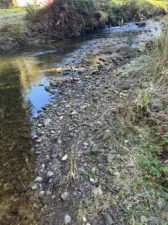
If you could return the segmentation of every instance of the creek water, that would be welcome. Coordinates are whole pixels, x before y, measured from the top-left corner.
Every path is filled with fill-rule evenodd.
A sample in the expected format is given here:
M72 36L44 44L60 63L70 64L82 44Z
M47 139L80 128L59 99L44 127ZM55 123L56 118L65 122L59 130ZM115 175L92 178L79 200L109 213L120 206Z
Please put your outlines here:
M53 75L48 72L53 69L66 66L67 64L71 65L78 64L81 56L85 53L90 51L89 47L91 42L96 40L98 44L107 38L113 38L110 40L120 40L121 44L121 49L125 51L132 49L138 48L141 41L153 39L161 33L161 27L158 21L148 21L147 26L143 27L139 27L134 24L127 24L121 27L108 28L82 38L77 40L68 40L50 44L42 45L38 47L24 50L8 55L4 55L0 56L0 224L30 224L26 216L31 212L32 203L31 194L28 190L31 182L34 176L35 159L33 155L29 152L31 144L32 125L31 118L46 104L53 98L52 94L46 91L46 87L48 86ZM127 35L127 32L140 32L136 35ZM127 42L122 43L123 37L126 38ZM59 90L55 90L55 94L59 94ZM72 56L77 55L75 60Z

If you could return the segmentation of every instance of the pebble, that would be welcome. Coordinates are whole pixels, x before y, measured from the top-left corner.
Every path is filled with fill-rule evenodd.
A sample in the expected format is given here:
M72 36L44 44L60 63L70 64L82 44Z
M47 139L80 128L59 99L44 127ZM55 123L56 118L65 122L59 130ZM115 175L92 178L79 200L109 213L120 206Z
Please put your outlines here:
M36 143L40 143L42 140L43 139L38 139L37 138Z
M35 177L37 178L33 181L36 182L40 182L38 183L42 182L43 178L41 177Z
M49 124L50 124L51 120L52 119L45 119L43 123L46 128Z
M105 130L103 137L103 141L105 141L109 139L111 135L111 134L110 130Z
M98 183L98 179L96 177L95 179L91 178L90 177L90 182L93 184L97 184Z
M112 163L115 158L115 154L111 154L111 153L107 155L107 161L108 163Z
M66 201L69 195L69 193L68 192L64 192L61 196L61 199L64 201Z
M118 172L114 172L113 175L119 177L120 177L120 173Z
M72 219L71 218L69 215L65 215L64 220L65 224L70 224Z
M84 216L82 219L82 220L85 224L87 221L86 217Z
M38 119L39 117L39 115L37 114L33 116L34 119Z
M114 222L112 218L109 214L104 214L105 224L108 225L113 225L114 223Z
M43 191L42 190L39 194L39 196L43 196L45 192Z
M72 114L72 116L77 114L77 112L76 111L72 111L70 114L71 116Z
M62 157L62 161L66 161L68 159L68 155L67 154Z
M54 173L52 171L48 171L46 175L48 178L49 178L53 177Z
M93 191L94 195L96 196L100 196L104 193L103 192L100 186L93 189Z
M32 190L36 190L38 188L37 184L33 183L35 184L32 184L31 188Z
M39 124L37 125L39 128L43 126L42 124Z

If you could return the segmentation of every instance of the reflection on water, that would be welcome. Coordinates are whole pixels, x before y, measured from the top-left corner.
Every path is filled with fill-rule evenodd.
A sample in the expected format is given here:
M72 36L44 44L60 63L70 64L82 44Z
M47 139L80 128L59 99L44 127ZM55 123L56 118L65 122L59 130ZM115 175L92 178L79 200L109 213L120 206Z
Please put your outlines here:
M28 196L30 179L31 181L33 176L32 169L33 158L27 151L30 146L30 140L31 130L29 118L26 109L26 103L23 97L22 92L22 88L21 77L18 75L22 72L12 63L8 62L7 67L1 60L0 69L0 218L1 224L19 224L19 221L25 221L21 224L36 224L28 216L34 206L30 203ZM34 216L32 211L32 217ZM27 202L29 204L27 207Z
M12 56L5 56L0 58L0 224L5 225L36 225L38 222L38 209L36 205L38 200L32 195L30 186L34 178L34 173L33 171L35 163L33 156L29 152L31 141L31 126L30 113L34 114L44 105L50 101L50 94L44 90L49 83L49 79L47 71L53 68L56 68L56 63L59 63L63 55L67 54L74 47L70 43L69 47L66 47L63 52L58 54L56 50L31 50L26 53L16 54Z

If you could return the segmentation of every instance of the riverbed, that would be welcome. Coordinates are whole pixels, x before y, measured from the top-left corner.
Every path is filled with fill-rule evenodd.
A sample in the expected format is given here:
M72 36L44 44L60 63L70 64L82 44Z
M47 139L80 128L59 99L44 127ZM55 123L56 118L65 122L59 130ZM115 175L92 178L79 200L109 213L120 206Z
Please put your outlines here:
M21 51L8 55L4 55L0 56L0 133L0 157L1 161L0 172L0 212L0 221L4 224L38 224L39 219L38 216L41 204L38 197L45 196L47 203L53 194L54 185L58 185L59 172L63 165L57 167L56 163L59 164L55 158L49 163L47 157L48 153L44 154L42 148L49 146L48 139L57 133L56 128L52 128L48 133L47 125L52 119L50 112L53 104L63 104L64 100L68 104L67 96L61 86L69 80L77 83L79 89L86 85L87 87L87 81L83 84L82 77L91 76L98 73L107 61L107 66L111 66L113 61L109 62L109 57L114 54L114 67L112 66L111 70L123 63L131 57L135 57L145 51L147 43L153 40L161 34L161 26L159 22L151 20L144 26L140 26L133 23L124 25L120 27L108 28L105 29L77 40L68 40L44 45L34 48ZM47 179L46 175L51 169L57 170L54 175L54 182ZM41 184L33 181L37 175L44 178L45 182ZM74 116L76 111L72 109L69 113ZM73 91L73 87L69 85L69 92ZM62 120L62 114L58 114L59 120ZM41 165L47 165L44 170L42 170ZM62 221L61 212L58 221ZM57 112L61 109L62 113L67 110L60 108ZM43 219L43 225L48 223ZM64 157L63 152L59 157ZM56 164L54 169L52 162ZM32 213L31 217L27 216ZM67 205L66 210L69 210Z

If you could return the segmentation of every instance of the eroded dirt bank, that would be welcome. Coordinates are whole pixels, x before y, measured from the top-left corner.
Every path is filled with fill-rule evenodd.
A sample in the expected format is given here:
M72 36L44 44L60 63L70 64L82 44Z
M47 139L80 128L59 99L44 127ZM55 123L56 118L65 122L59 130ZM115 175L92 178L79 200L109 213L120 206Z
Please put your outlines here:
M146 224L163 224L165 219L161 217L161 209L165 208L164 202L160 207L160 198L151 207L148 193L145 189L139 188L138 183L142 178L142 174L136 161L140 154L137 150L145 140L143 137L136 133L127 133L121 119L118 119L118 113L123 110L127 110L128 105L135 97L138 91L147 85L149 77L149 69L147 65L149 58L145 53L146 43L152 35L151 31L127 31L118 34L118 38L111 37L90 41L87 45L87 49L76 52L72 59L66 61L63 67L56 70L52 69L49 74L56 74L61 76L52 77L50 84L46 90L52 92L56 89L57 94L50 104L44 106L34 118L34 122L36 133L33 137L33 146L31 150L37 156L37 177L32 184L32 188L36 190L38 194L43 201L44 205L41 211L41 224L58 225L63 224L71 220L71 224L77 225L81 224L94 225L103 224L107 225ZM126 103L128 104L126 108L121 107ZM155 31L159 30L156 26Z

